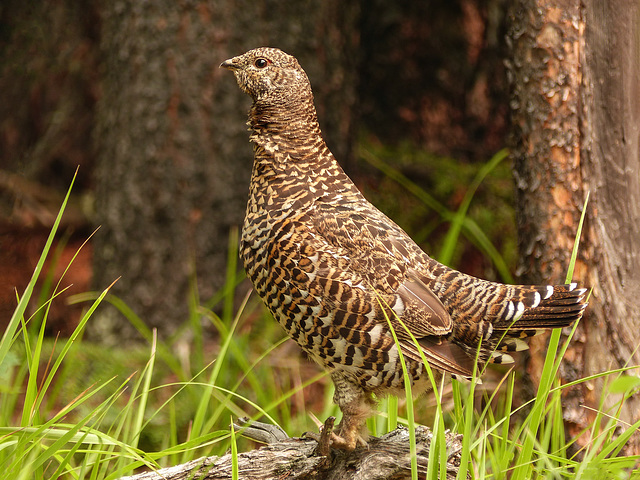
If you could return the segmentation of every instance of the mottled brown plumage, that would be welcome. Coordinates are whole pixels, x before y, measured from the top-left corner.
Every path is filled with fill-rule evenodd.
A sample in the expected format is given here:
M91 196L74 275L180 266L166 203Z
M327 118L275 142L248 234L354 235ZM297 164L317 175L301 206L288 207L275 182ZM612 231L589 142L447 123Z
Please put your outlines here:
M402 229L367 201L337 163L321 136L308 78L294 57L274 48L259 48L223 62L221 66L234 72L240 88L254 99L249 115L250 139L254 144L255 157L241 244L241 258L255 289L282 327L316 362L329 371L336 388L334 399L344 414L338 434L333 439L334 446L351 450L364 441L363 423L375 405L373 395L404 392L404 381L397 347L390 332L388 321L393 325L413 383L413 392L430 389L420 350L433 368L466 378L472 375L479 343L479 368L489 361L499 362L512 361L506 352L524 349L527 345L521 340L542 329L566 326L580 318L585 307L585 290L572 285L550 286L514 286L495 283L471 277L440 264L423 252ZM416 346L405 326L418 341Z

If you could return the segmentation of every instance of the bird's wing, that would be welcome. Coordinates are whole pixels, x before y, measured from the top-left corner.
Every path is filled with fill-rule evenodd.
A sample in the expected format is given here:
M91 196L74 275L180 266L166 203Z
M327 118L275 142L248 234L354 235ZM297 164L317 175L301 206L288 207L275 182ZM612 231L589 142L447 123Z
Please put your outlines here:
M320 206L313 211L313 223L314 231L328 245L336 249L339 255L348 258L349 265L344 274L351 277L356 277L361 285L378 298L382 304L389 301L388 296L393 297L393 304L386 305L409 329L415 336L434 335L446 335L452 331L452 324L450 315L439 299L428 286L430 280L412 266L415 250L422 252L408 236L388 218L375 210L355 212L349 209L324 208Z
M320 265L316 279L328 278L341 285L332 291L350 292L346 295L334 296L326 301L338 300L329 307L337 312L338 317L353 318L360 314L361 320L351 320L343 327L345 336L359 330L360 334L372 328L372 323L380 326L390 339L388 324L393 326L404 354L418 362L422 361L421 351L432 366L462 376L470 376L473 368L473 360L468 353L449 339L453 327L450 315L439 299L427 284L431 281L411 265L416 252L423 253L401 229L377 211L357 212L347 208L320 208L313 210L311 222L316 241L328 251L335 260L333 265Z

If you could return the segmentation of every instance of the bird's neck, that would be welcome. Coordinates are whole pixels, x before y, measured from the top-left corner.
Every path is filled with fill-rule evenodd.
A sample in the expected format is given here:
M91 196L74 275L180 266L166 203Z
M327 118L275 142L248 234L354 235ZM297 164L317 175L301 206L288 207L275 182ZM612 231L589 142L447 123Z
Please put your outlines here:
M256 146L258 150L262 148L268 152L272 152L277 157L290 156L289 162L304 162L308 154L316 156L328 150L322 136L318 122L313 100L285 99L281 102L273 103L254 102L249 113L249 125L252 131L251 140Z
M251 197L255 202L260 202L260 197L269 196L271 201L275 201L274 192L278 192L283 202L292 188L300 192L300 201L304 196L305 202L329 192L342 195L360 194L335 159L324 141L317 119L315 108L312 100L305 102L291 102L286 105L262 104L256 101L250 110L248 124L252 132L251 140L254 144L255 156L254 160Z

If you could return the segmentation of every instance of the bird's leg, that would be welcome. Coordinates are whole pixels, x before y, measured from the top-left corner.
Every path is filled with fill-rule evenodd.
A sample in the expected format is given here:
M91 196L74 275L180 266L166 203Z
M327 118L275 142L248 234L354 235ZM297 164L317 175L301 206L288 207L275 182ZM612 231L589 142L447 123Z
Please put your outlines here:
M366 419L370 416L375 407L375 402L372 397L371 393L366 392L358 385L351 382L340 375L332 374L332 379L335 385L334 401L339 407L343 414L343 417L338 427L339 434L332 434L331 443L333 447L349 451L353 450L358 446L366 446L368 434L365 423Z

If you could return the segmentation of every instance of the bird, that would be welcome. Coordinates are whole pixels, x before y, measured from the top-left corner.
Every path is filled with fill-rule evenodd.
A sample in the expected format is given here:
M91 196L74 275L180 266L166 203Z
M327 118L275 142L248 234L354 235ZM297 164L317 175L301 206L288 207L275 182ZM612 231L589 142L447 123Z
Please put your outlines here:
M310 81L296 58L276 48L260 47L222 62L220 67L232 71L241 90L253 99L247 122L254 154L248 201L240 241L240 256L249 279L271 314L312 360L328 371L335 388L333 400L342 412L342 420L330 437L331 447L348 451L367 445L366 419L375 413L378 397L406 394L402 360L414 395L431 390L425 361L439 380L445 374L468 379L488 363L512 363L510 352L527 349L525 339L547 329L569 326L580 318L586 306L587 290L572 283L561 285L507 285L477 278L448 267L431 258L399 226L367 200L337 162L324 140L320 129Z

